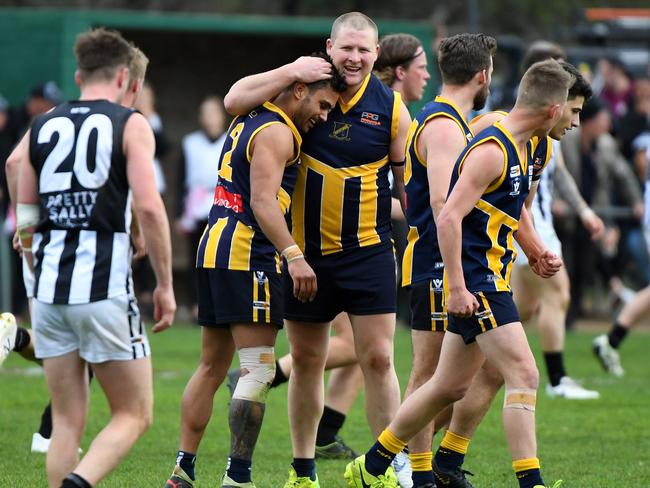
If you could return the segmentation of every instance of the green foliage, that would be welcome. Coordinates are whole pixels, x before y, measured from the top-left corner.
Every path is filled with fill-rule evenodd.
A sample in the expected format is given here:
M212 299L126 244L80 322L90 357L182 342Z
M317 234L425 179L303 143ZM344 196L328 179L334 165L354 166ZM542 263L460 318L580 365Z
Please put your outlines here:
M650 335L643 331L634 331L622 348L623 361L627 374L621 381L610 378L603 373L590 352L590 342L594 334L581 332L567 336L567 366L573 376L585 379L585 386L598 389L603 397L596 401L569 401L547 398L542 389L546 382L543 363L538 353L542 385L538 397L537 416L539 452L546 481L564 478L566 488L603 487L633 487L650 486L650 468L647 454L650 450L648 406L650 398L647 353L650 348ZM105 487L161 487L173 467L178 439L180 401L183 389L198 360L199 346L199 328L178 326L161 334L150 336L154 353L155 381L155 405L154 426L140 441L118 469L100 486ZM36 366L13 354L0 371L0 486L9 488L46 486L44 455L29 454L30 436L37 428L41 412L47 401L47 393L43 378ZM283 486L292 457L286 409L286 385L271 392L253 466L254 479L259 488ZM516 483L511 470L500 419L502 398L500 394L470 445L466 467L476 474L471 480L478 487L515 487ZM225 387L216 394L213 415L198 456L196 488L216 487L224 470L229 448L227 417L227 393ZM361 397L355 405L341 433L349 444L360 451L368 447L372 441L364 416ZM82 443L84 450L108 419L108 407L98 385L95 381L91 388L91 402L87 432ZM408 331L399 329L396 342L396 363L402 387L406 386L410 365L410 339ZM319 477L324 488L345 486L342 476L345 464L341 461L323 461L318 463ZM287 350L285 335L280 333L278 356ZM540 351L535 334L530 330L534 351Z

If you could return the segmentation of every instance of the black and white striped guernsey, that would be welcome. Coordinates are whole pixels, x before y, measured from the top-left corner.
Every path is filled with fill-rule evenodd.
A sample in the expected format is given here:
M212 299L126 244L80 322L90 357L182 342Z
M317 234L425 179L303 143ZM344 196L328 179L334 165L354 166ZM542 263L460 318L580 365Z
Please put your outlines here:
M123 150L123 136L125 124L134 111L104 100L66 102L36 119L32 125L30 139L30 159L37 175L40 210L40 221L37 227L32 247L35 259L35 298L45 303L64 304L82 304L114 297L132 292L130 265L131 261L130 227L131 223L131 192L127 181L126 160Z

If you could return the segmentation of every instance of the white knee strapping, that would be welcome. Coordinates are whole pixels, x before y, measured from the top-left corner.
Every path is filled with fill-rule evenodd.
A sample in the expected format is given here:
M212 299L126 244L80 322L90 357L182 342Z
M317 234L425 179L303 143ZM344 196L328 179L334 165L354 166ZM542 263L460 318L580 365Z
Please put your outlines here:
M520 409L531 411L535 411L536 401L536 390L532 389L518 388L514 388L510 389L506 389L504 397L504 404L503 408Z
M267 394L275 375L275 363L274 348L267 346L262 346L258 347L243 348L238 351L240 362L241 375L237 383L233 396L234 399L240 399L262 403L265 403Z

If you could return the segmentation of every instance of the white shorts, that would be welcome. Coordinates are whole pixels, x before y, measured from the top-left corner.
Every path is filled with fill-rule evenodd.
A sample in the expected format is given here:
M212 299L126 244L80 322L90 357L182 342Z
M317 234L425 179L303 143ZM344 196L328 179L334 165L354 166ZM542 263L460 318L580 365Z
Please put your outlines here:
M80 357L89 363L100 363L113 360L130 360L142 358L150 355L150 347L135 299L125 295L91 303L74 305L48 304L35 299L33 303L32 321L35 338L35 354L38 359L57 357L78 350Z
M35 281L35 277L33 272L30 268L24 255L22 259L22 264L23 280L27 298L29 299L33 298L34 289Z
M549 221L543 218L538 218L537 214L534 221L535 228L542 241L550 251L561 257L562 255L562 246L553 226L552 221ZM515 242L517 253L517 258L515 261L515 265L522 266L528 266L528 261L525 255L517 243Z

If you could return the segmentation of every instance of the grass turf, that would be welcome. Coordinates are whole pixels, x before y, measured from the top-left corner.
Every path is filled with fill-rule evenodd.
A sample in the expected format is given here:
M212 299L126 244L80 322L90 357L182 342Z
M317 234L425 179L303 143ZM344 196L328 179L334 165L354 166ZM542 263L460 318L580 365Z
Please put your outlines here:
M645 331L634 331L622 347L623 362L627 376L619 380L606 376L589 351L593 332L576 332L567 336L566 363L571 375L584 381L585 386L600 390L602 398L596 401L570 401L548 398L543 392L546 376L535 333L530 329L530 340L537 357L542 377L537 408L537 428L540 460L547 483L560 478L565 480L563 488L610 487L650 487L650 409L650 386L647 353L650 348L650 335ZM137 444L120 466L100 485L104 487L161 487L172 469L178 441L180 401L183 389L197 363L200 337L198 328L177 326L161 334L150 336L153 351L155 399L154 425ZM38 367L13 353L0 371L0 488L47 487L43 455L29 453L31 434L37 430L41 412L47 401L47 389ZM258 488L283 487L292 456L286 409L286 384L271 392L253 466L253 476ZM500 418L502 395L498 396L470 445L465 467L476 474L471 480L477 488L518 486L511 470ZM219 486L229 450L227 415L228 394L224 384L215 397L213 416L198 455L196 488ZM349 415L341 434L352 447L362 452L373 441L365 420L363 401L361 396ZM87 449L91 440L108 420L108 406L97 383L93 381L88 426L81 446ZM399 328L396 338L396 365L402 388L406 385L410 368L410 338L409 331ZM343 473L346 461L319 461L317 467L322 488L344 487ZM287 351L286 336L281 332L278 343L278 356Z

